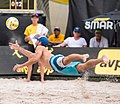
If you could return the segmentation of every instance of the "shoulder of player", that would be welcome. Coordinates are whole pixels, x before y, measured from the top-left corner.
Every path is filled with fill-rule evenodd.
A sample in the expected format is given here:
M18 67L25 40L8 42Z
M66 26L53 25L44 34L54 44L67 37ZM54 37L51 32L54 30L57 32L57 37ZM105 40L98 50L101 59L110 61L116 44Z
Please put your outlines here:
M43 46L37 46L36 50L42 50L46 48Z

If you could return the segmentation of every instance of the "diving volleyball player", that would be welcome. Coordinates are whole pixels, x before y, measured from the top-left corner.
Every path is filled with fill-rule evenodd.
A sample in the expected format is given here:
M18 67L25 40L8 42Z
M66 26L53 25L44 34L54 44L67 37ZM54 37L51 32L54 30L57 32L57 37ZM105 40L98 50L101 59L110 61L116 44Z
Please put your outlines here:
M15 44L13 43L9 43L10 48L16 50L20 51L23 54L29 58L30 59L26 62L22 64L16 64L13 69L15 71L19 68L21 68L25 66L28 66L28 77L27 75L27 80L30 81L31 73L32 68L30 67L29 67L30 66L38 62L38 64L41 70L41 81L44 81L44 67L49 68L47 69L52 69L57 72L59 73L66 74L72 74L70 75L74 74L75 75L85 71L94 67L98 64L101 63L106 63L106 65L109 61L110 60L106 57L108 56L103 55L101 58L97 59L91 59L87 61L87 58L89 58L89 54L82 54L84 55L76 54L71 54L67 56L63 56L62 54L54 55L49 52L45 47L48 43L48 39L46 37L42 36L38 38L35 39L37 39L35 53L33 53L19 46L17 42ZM83 63L79 62L82 61Z

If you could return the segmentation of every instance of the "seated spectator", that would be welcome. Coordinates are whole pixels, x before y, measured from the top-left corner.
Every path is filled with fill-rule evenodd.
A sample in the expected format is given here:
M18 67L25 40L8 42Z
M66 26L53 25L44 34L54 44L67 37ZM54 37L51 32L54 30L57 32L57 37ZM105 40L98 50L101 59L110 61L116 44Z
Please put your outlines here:
M68 37L68 38L64 40L64 42L56 46L57 47L62 47L66 46L71 47L87 47L87 43L85 39L79 36L82 34L80 33L81 31L79 27L75 27L73 31L73 37Z
M96 30L95 33L95 37L91 38L90 41L89 47L108 47L108 40L104 37L102 35L102 31L100 30Z
M55 27L54 30L54 34L50 35L48 39L50 43L53 43L51 44L56 45L62 43L64 40L65 35L64 37L64 35L60 33L60 28L59 27Z

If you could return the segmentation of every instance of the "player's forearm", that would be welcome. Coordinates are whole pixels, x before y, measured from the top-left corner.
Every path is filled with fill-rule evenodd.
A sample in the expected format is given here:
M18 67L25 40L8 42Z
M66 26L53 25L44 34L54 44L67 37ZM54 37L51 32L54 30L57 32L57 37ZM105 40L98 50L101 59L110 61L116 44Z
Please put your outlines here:
M26 56L26 57L30 58L35 54L21 47L19 47L18 50L20 52Z

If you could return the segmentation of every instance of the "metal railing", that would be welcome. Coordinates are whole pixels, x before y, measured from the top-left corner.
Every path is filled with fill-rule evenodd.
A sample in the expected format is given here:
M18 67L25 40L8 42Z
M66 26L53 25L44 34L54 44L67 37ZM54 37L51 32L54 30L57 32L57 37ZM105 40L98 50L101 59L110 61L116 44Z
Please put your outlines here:
M9 0L5 2L4 5L7 5L5 3L7 2L8 5L10 5L4 8L2 8L4 7L0 8L0 13L14 13L19 14L26 13L24 14L31 13L35 13L33 12L43 14L43 10L38 9L40 10L38 10L37 5L37 0Z
M21 11L26 10L37 10L37 0L12 0L8 0L9 9L8 7L8 9L4 8L1 9L0 7L0 10L23 10ZM32 4L33 8L30 8L30 2L32 1L33 3ZM24 9L24 4L28 7L26 7ZM25 4L25 3L26 3L27 4Z

